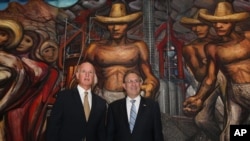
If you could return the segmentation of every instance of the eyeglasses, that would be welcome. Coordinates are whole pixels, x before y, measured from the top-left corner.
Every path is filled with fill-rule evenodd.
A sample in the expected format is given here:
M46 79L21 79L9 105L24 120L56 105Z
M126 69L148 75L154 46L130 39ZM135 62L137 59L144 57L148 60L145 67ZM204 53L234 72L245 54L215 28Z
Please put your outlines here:
M140 83L142 81L138 79L134 80L128 80L124 82L131 84L134 83Z
M92 71L90 71L80 70L79 73L88 74L92 75L93 74L95 73Z

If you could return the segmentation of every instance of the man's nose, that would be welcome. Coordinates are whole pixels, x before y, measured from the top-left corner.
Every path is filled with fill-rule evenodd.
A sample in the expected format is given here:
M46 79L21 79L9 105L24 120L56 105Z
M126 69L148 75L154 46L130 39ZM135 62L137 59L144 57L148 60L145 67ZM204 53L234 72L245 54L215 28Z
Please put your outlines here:
M115 31L119 29L119 26L117 25L113 25L113 30L115 30Z
M90 73L88 72L86 72L85 75L87 77L89 77Z
M221 27L222 24L220 23L214 23L214 27L218 27L216 28Z

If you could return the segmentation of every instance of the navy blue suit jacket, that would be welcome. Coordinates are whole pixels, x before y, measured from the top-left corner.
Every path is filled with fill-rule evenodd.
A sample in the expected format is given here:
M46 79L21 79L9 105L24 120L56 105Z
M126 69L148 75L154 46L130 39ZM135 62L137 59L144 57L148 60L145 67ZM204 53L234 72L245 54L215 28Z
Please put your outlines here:
M144 98L142 96L138 112L133 131L134 132L130 133L126 104L126 98L116 101L110 104L108 109L107 130L107 141L163 141L163 136L162 129L160 112L159 105L158 103L150 99Z
M58 93L57 99L54 105L50 116L48 122L47 131L47 141L83 141L85 137L87 141L105 141L106 137L105 130L106 104L105 100L92 93L92 106L88 122L86 122L83 105L77 88L70 90L65 90Z

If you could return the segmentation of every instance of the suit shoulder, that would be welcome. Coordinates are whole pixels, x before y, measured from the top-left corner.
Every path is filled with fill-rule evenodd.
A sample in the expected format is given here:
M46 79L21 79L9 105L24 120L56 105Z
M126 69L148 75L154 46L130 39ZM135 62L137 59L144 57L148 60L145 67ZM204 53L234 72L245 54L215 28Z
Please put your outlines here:
M96 94L93 93L93 96L97 98L95 99L99 100L97 101L103 104L106 104L106 100L105 100Z
M72 93L74 91L70 89L65 89L60 91L57 93L57 96L66 96Z
M113 103L108 104L112 107L114 106L115 108L118 104L119 106L122 102L123 100L124 102L124 99L120 99L115 101L111 102Z
M156 104L157 106L158 102L150 98L142 98L142 102L143 101L148 104L151 105L155 105Z

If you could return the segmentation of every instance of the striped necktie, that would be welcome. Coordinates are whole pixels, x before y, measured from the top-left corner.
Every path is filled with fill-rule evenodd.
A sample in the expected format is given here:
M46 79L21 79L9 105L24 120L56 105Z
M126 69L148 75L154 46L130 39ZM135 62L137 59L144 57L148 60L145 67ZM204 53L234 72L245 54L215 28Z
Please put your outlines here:
M132 133L134 126L137 114L136 112L135 101L137 100L130 100L130 101L132 104L130 114L130 119L129 124L131 133Z

